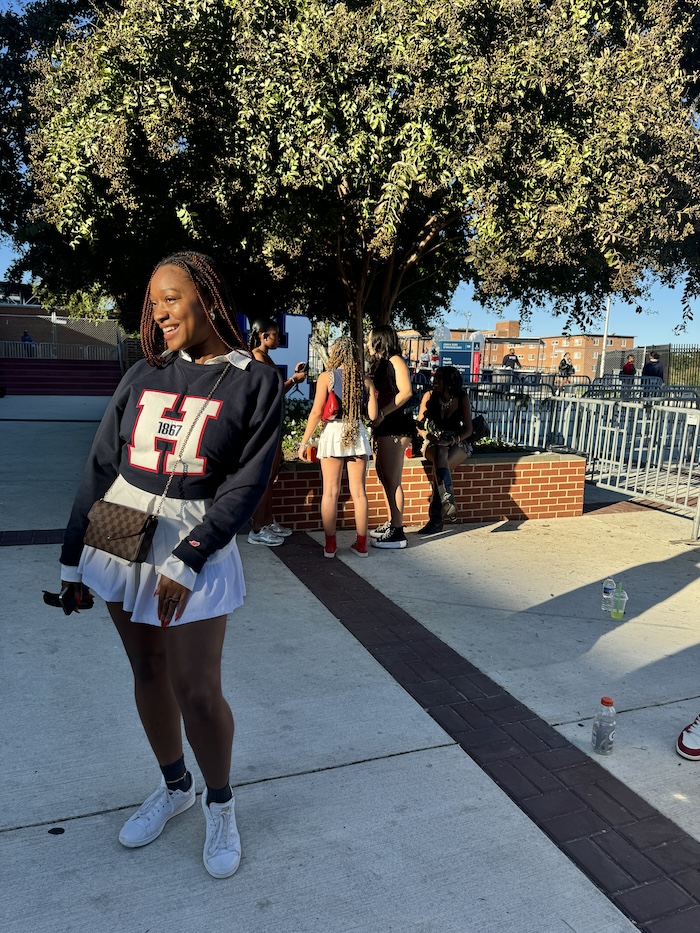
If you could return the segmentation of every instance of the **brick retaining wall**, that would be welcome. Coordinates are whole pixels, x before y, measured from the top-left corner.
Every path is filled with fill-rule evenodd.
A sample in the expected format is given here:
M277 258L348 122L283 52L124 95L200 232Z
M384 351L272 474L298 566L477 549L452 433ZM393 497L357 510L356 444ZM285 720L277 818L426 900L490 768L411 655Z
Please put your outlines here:
M585 459L574 455L542 453L517 455L477 455L454 472L453 480L460 521L467 522L555 518L581 516L583 508ZM321 474L319 465L287 461L275 484L274 513L277 521L295 529L320 529ZM430 494L429 465L426 461L406 459L403 480L406 501L404 519L406 525L423 524L427 519ZM367 480L370 528L387 518L384 496L373 463L369 464ZM339 501L338 528L354 528L354 511L345 475Z

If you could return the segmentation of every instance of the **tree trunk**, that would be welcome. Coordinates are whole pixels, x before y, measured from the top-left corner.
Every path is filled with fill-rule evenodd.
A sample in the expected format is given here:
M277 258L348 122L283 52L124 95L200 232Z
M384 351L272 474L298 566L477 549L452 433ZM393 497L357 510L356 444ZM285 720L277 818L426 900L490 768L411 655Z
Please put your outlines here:
M359 301L349 302L349 317L350 335L357 345L360 352L360 358L362 359L364 351L364 345L365 341L364 336L363 320L364 316L361 307L358 307Z

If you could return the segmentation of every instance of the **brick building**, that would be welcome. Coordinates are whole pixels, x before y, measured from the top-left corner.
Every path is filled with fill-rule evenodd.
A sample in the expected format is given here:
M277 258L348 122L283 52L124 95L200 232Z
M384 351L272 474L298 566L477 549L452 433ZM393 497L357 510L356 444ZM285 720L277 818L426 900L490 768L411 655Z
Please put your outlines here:
M541 372L555 372L565 352L569 352L576 375L594 377L600 373L600 358L603 347L604 334L536 337L520 337L520 321L498 321L494 329L481 331L485 341L482 357L482 369L501 365L503 357L512 349L524 370L537 370ZM424 348L431 349L432 337L422 337L415 331L401 331L399 336L403 345L410 349L411 358L415 361ZM623 354L634 351L635 336L608 334L606 353L617 351ZM450 340L468 340L475 329L450 328Z

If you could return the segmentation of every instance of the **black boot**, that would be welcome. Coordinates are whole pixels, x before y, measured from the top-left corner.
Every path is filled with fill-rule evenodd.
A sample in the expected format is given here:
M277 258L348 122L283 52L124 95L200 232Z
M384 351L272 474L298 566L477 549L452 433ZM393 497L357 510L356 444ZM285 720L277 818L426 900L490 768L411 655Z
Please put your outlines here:
M426 525L418 531L418 534L425 535L438 533L443 530L442 507L442 502L439 492L433 484L433 490L429 510L429 519Z
M436 469L437 489L441 505L441 517L455 523L457 515L457 509L454 497L450 473L448 469L443 468Z

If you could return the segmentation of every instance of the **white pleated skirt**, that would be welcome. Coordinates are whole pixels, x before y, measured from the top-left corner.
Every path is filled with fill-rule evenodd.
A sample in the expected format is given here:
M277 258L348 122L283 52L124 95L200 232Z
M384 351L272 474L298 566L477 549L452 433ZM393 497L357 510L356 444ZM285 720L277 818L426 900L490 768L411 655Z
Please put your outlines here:
M353 447L343 447L342 439L343 421L327 422L322 431L318 444L317 455L319 459L331 457L340 457L371 456L371 445L364 425L360 422L358 437Z
M79 565L83 583L107 602L122 603L125 611L131 614L133 622L160 626L157 609L159 600L154 594L162 570L173 579L177 579L175 572L165 565L177 545L201 520L211 500L184 500L167 497L164 502L147 559L142 563L132 563L92 547L84 546ZM227 614L242 605L245 597L245 584L241 560L234 537L230 543L210 557L195 578L194 587L187 600L182 616L170 623L170 627ZM104 498L128 506L155 513L161 498L134 487L119 476Z

